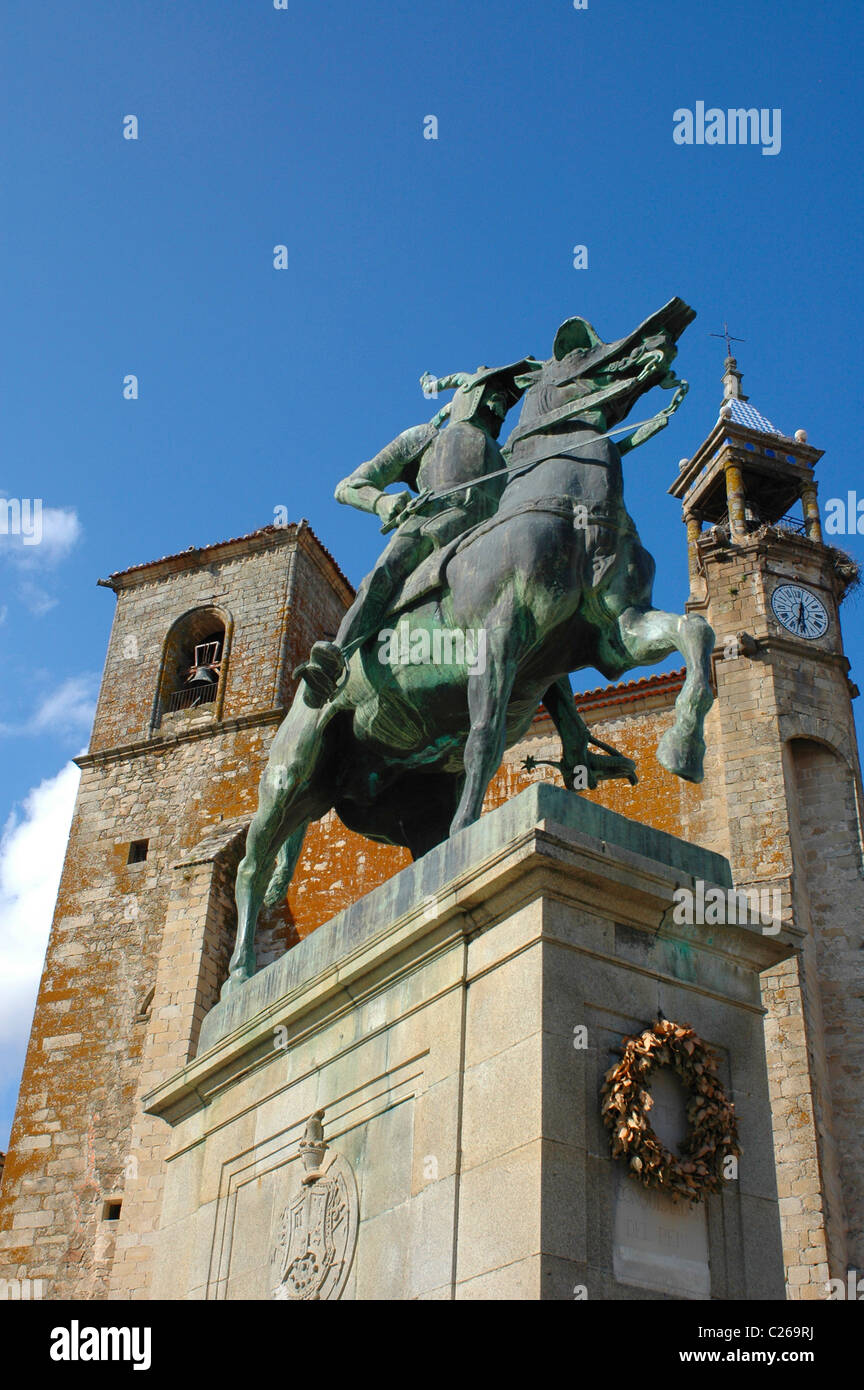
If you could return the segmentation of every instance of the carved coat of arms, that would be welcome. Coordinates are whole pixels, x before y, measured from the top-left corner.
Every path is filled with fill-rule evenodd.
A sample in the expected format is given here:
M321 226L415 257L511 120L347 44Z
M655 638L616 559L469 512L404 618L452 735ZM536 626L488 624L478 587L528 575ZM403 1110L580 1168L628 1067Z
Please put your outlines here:
M343 1157L333 1154L325 1164L324 1159L328 1146L324 1140L322 1122L325 1113L319 1110L308 1120L299 1148L305 1170L297 1193L284 1208L280 1221L273 1261L278 1281L272 1291L272 1298L283 1301L335 1299L340 1297L350 1271L357 1236L358 1204L356 1181L351 1167Z

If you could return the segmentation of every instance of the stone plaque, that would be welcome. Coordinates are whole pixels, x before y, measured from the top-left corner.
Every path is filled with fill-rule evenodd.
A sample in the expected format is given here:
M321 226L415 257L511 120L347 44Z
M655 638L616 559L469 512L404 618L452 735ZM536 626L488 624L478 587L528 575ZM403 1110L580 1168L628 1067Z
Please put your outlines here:
M614 1231L613 1270L617 1281L689 1299L706 1299L710 1297L707 1214L704 1203L675 1202L663 1193L647 1189L632 1178L621 1164L616 1164L617 1176ZM667 1147L675 1151L686 1133L686 1092L675 1074L667 1068L660 1068L653 1075L650 1090L655 1103L649 1115L656 1134Z

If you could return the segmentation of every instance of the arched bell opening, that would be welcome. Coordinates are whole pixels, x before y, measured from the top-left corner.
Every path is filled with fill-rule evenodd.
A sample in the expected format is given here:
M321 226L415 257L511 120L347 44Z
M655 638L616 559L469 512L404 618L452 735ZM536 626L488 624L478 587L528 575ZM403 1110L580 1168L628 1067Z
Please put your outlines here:
M153 728L159 727L165 717L208 715L215 719L221 718L232 624L229 615L213 607L205 607L187 612L173 624L166 638L154 711Z

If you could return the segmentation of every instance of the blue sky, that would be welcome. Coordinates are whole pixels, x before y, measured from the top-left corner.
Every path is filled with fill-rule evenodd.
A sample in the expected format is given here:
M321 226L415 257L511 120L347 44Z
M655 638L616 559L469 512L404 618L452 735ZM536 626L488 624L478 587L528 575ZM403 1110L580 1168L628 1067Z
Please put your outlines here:
M85 0L72 7L6 0L2 18L2 335L0 371L1 496L43 499L44 543L28 548L0 535L0 955L7 984L0 993L0 1147L4 1146L47 924L44 919L75 783L64 767L85 744L115 600L94 581L113 570L271 523L276 506L307 519L356 582L374 560L379 539L374 522L331 501L335 482L407 426L429 417L417 377L550 352L556 325L573 312L587 316L606 339L622 336L675 293L698 310L675 364L692 389L669 429L626 462L628 505L660 566L655 601L679 609L687 591L680 507L665 494L681 456L690 455L717 419L724 346L712 336L729 319L750 399L787 433L803 426L826 455L818 470L821 501L864 486L858 475L862 103L855 62L864 29L859 5L737 0L711 5L595 0L578 12L569 0L438 0L314 1L276 10L272 0ZM675 145L672 112L702 100L709 106L782 109L782 150L772 158L755 147ZM843 611L853 675L863 673L861 609L853 598ZM139 140L123 140L123 116L138 116ZM573 269L573 245L588 246L588 270ZM139 399L122 398L126 374L139 377ZM288 246L288 269L273 269L274 245ZM438 117L438 140L423 139L424 116ZM860 536L842 543L864 561Z

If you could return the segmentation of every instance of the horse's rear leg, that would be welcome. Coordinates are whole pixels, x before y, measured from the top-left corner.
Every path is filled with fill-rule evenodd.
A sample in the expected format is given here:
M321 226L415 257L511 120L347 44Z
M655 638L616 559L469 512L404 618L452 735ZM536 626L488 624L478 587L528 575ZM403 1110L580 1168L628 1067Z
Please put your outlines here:
M589 730L576 709L573 695L568 678L562 677L543 694L543 703L559 736L562 747L562 777L567 790L574 790L576 769L587 768ZM588 786L592 785L592 779L588 776Z
M678 615L657 610L629 608L619 617L618 624L623 644L634 665L651 664L661 660L677 649L684 657L687 671L685 683L675 703L675 724L662 736L657 749L657 759L666 769L685 780L700 783L704 774L704 719L713 702L710 660L716 638L712 629L699 615Z
M289 866L285 851L290 851L290 870L286 884L289 880L300 854L306 828L311 818L305 805L286 807L264 789L263 778L258 808L249 829L244 857L238 868L235 890L237 909L237 939L229 966L229 976L222 990L223 998L255 973L255 936L258 918L276 865L277 853L283 848L279 863L280 874L284 875Z
M561 770L565 788L575 791L577 775L582 772L588 789L594 790L602 780L620 778L628 780L634 786L638 780L635 762L626 755L611 749L605 754L593 753L588 746L592 740L590 730L577 711L569 680L564 676L544 693L543 702L558 733L562 746L562 761Z
M506 746L506 717L516 672L515 663L508 652L506 635L499 645L493 635L488 642L487 671L468 677L468 701L470 720L470 730L464 753L465 782L456 813L450 827L451 836L479 819L486 790L500 763ZM507 633L509 624L495 628L495 635Z
M306 707L299 692L274 741L267 766L260 781L258 807L249 828L245 854L238 868L235 890L237 909L237 939L229 966L229 977L222 991L223 997L255 973L255 935L258 917L272 879L276 898L283 896L301 851L306 824L326 813L331 804L321 776L322 734L318 712ZM277 868L277 855L284 845Z
M264 906L273 908L283 901L292 880L302 849L309 822L307 818L286 839L278 852L275 870L265 891Z

